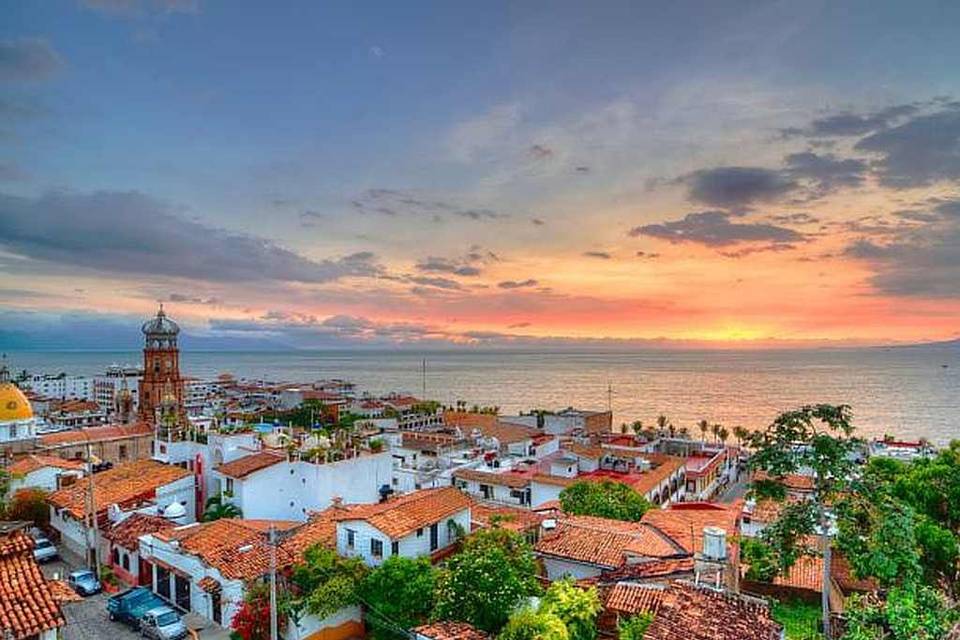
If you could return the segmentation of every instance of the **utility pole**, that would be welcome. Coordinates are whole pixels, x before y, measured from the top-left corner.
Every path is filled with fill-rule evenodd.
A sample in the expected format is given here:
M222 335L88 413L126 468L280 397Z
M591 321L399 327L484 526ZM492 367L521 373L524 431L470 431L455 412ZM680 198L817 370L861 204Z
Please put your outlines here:
M88 441L87 446L87 454L88 472L89 476L88 485L89 492L88 497L89 508L91 520L91 527L87 530L88 540L90 528L93 530L93 536L90 542L89 558L93 563L92 569L99 581L100 576L99 557L97 546L97 542L99 535L97 512L95 498L94 473L92 451L92 445Z
M275 527L272 523L269 528L270 556L270 636L271 640L278 640L277 596L276 589L276 572L277 568L276 545L276 534Z

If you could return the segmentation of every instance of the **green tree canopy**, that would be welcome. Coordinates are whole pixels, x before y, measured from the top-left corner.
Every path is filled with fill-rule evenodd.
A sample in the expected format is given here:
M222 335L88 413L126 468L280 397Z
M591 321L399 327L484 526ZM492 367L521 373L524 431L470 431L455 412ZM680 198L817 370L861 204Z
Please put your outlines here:
M401 637L397 626L408 629L425 622L433 608L436 571L426 556L415 559L392 555L366 576L360 584L358 593L366 608L366 619L374 637L383 640Z
M621 620L618 624L618 640L642 640L647 629L653 621L654 617L652 613L642 613Z
M240 508L229 502L223 502L221 495L214 495L207 499L201 521L208 522L224 518L242 518L242 512Z
M540 589L537 579L537 566L530 546L517 533L499 528L479 531L465 539L461 552L453 556L438 575L434 618L466 621L487 632L496 633L506 622L510 613L528 597L539 593Z
M582 589L575 586L572 579L566 579L553 582L542 598L540 608L542 612L555 615L566 625L570 640L593 640L596 636L596 619L601 607L597 589L593 587Z
M359 558L345 558L337 555L336 552L324 546L318 544L309 548L304 554L302 562L295 565L289 578L295 594L290 603L290 613L295 619L303 609L321 618L331 615L342 608L359 602L359 587L369 570Z
M578 481L563 490L559 497L563 511L570 514L595 516L627 521L639 521L652 506L646 498L631 487L623 483L610 480L603 480L599 482Z
M497 640L569 640L568 628L557 616L551 613L524 607L513 614L497 637Z

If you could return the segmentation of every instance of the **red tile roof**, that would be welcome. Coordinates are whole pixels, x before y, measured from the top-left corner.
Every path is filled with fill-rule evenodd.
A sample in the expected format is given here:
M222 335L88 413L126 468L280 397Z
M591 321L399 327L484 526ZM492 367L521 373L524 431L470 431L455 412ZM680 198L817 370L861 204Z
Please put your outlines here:
M153 429L148 423L136 423L128 425L108 425L86 428L43 435L39 437L39 446L49 448L54 448L73 445L122 439L153 434Z
M140 536L170 530L176 527L177 525L163 517L139 513L130 516L103 533L104 538L118 545L130 550L138 549Z
M708 526L718 527L726 531L728 544L738 532L737 523L741 509L741 503L737 502L729 505L724 505L709 503L683 504L673 505L668 509L652 509L646 512L641 521L656 528L685 550L690 555L702 550L703 540L703 529Z
M454 487L443 487L422 490L400 496L381 503L366 505L354 505L341 516L336 516L340 521L364 520L393 539L400 538L421 528L438 522L470 507L473 500Z
M677 578L686 576L694 571L694 557L689 557L645 560L641 562L626 564L619 568L601 573L599 577L592 579L592 582L599 584L607 584L625 581L637 581L656 580L670 577Z
M25 475L37 470L47 467L51 467L64 470L81 471L85 470L85 463L79 460L73 460L65 459L54 456L35 454L29 454L16 460L6 468L11 474Z
M412 629L415 633L433 640L486 640L490 637L487 633L480 630L465 622L444 621L427 624Z
M568 516L558 522L556 529L544 535L535 547L538 554L614 569L624 565L628 555L647 557L668 557L683 553L683 549L673 544L657 530L641 523L634 523L587 516Z
M471 506L471 522L477 528L486 528L494 526L519 532L537 529L546 516L524 509L506 506L493 506L475 501Z
M663 594L659 610L644 636L644 640L779 640L782 630L780 625L771 619L769 607L765 602L676 581L672 583Z
M650 585L627 583L618 583L606 591L603 604L605 608L624 616L631 616L640 613L651 613L655 614L660 607L665 589L659 585Z
M191 476L191 472L182 468L165 464L152 460L141 460L117 466L94 476L95 502L97 513L113 504L124 505L136 501L154 498L157 488ZM85 504L89 489L84 481L59 490L48 497L48 502L56 508L64 509L77 519L82 518L86 508Z
M293 521L263 521L236 519L220 519L215 521L191 525L157 533L156 537L161 540L174 540L178 542L180 551L196 556L219 571L227 579L251 580L262 576L269 571L270 553L267 531L271 522L275 525L278 531L287 531L298 525ZM286 566L299 559L278 545L277 561L279 566Z
M257 453L246 456L221 465L215 468L216 471L228 477L238 479L242 479L258 471L269 467L285 460L285 456L275 453L267 451Z
M55 592L44 577L33 556L33 542L23 531L15 530L5 534L0 534L0 629L9 630L14 640L19 640L35 636L44 631L60 627L65 624Z
M505 486L511 488L523 488L528 486L534 476L507 471L503 472L495 472L483 471L475 469L458 469L453 472L453 477L459 479L477 482L490 485Z
M778 482L788 489L800 492L810 492L814 490L815 486L815 479L811 476L796 474L787 474L783 476L772 476L763 470L755 472L753 479L755 481L769 480Z
M48 580L47 584L55 601L60 604L76 602L82 601L84 599L71 588L63 580Z

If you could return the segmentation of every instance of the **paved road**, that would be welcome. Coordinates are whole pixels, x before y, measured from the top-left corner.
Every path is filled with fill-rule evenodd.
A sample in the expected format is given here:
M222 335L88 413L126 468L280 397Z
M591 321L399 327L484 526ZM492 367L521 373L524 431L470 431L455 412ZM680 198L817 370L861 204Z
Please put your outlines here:
M107 594L103 593L87 597L81 601L64 604L62 608L66 619L66 625L63 630L63 640L133 640L141 638L140 634L122 623L109 620L106 610ZM229 631L193 614L187 614L184 618L188 628L197 629L202 640L226 640L229 636ZM42 565L44 575L51 578L65 579L70 572L78 568L85 568L81 558L66 554L61 559Z

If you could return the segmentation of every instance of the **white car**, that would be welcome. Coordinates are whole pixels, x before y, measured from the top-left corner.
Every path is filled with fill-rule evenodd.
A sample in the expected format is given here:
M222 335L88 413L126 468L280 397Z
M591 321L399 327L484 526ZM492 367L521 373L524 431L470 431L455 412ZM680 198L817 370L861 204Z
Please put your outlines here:
M37 562L42 563L57 559L59 555L57 548L49 539L41 537L35 540L35 546L33 552L34 557Z
M186 637L188 632L178 613L169 607L164 606L152 609L142 616L140 623L140 635L155 640L180 640Z

